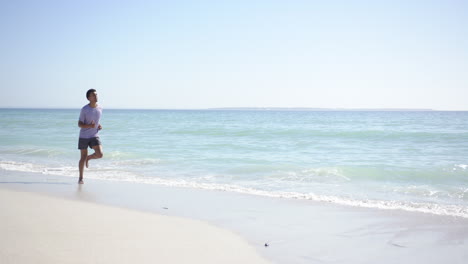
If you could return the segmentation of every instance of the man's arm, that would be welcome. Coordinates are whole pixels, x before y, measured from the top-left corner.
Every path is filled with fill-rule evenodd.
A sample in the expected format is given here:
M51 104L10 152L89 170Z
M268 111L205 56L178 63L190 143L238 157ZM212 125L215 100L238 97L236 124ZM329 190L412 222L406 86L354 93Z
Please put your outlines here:
M90 125L89 123L88 125L82 122L83 121L78 121L78 126L81 128L95 128L96 126L94 122L93 120Z

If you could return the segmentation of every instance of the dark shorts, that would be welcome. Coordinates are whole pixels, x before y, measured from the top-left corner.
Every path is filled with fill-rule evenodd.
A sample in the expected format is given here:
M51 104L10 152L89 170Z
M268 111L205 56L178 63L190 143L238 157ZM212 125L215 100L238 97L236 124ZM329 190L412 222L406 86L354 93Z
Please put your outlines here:
M93 147L98 145L102 145L100 139L99 141L99 137L94 137L92 138L79 138L78 147L78 149L87 149L88 147L93 148Z

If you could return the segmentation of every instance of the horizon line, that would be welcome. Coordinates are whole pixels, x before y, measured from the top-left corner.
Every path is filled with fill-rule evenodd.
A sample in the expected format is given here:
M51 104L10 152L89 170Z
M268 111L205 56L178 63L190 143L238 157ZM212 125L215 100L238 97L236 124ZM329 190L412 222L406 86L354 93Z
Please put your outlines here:
M218 110L233 111L392 111L396 112L401 111L428 112L440 111L449 112L464 112L468 111L468 110L445 110L426 108L335 108L303 107L221 107L199 108L127 108L111 107L104 109L111 110L172 110L176 111L191 110L200 110L214 111ZM14 107L0 107L0 109L36 110L72 110L79 109L82 107Z

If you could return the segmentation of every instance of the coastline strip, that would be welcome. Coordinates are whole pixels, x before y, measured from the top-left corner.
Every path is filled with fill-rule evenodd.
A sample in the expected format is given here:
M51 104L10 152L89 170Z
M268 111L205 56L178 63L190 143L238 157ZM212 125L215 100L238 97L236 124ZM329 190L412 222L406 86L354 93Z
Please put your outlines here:
M245 241L239 236L231 232L200 221L137 211L100 205L94 203L61 199L39 194L0 189L0 217L2 221L0 228L0 263L7 263L268 263Z

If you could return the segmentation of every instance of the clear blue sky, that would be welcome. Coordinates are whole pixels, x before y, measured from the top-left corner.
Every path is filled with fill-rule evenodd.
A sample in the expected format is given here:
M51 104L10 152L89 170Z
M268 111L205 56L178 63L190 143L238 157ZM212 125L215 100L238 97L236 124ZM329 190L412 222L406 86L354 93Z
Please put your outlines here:
M351 1L293 1L274 0L268 1L142 1L138 0L120 1L26 1L17 0L0 2L0 107L62 107L77 108L87 103L85 93L88 88L97 88L101 103L106 108L200 108L223 107L309 107L344 108L428 108L446 110L468 110L468 1L441 0L437 1Z

